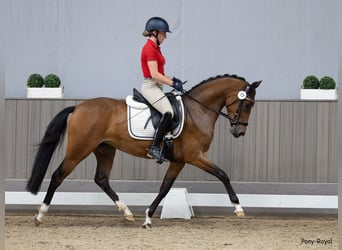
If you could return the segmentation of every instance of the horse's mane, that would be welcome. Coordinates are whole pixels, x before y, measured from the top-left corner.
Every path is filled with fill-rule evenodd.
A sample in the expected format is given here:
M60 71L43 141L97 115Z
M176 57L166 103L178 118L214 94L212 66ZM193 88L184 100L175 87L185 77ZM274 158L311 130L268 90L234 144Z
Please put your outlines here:
M193 88L189 91L191 91L196 88L203 85L204 84L213 80L215 80L223 78L233 78L244 81L246 82L245 78L242 77L234 74L233 75L227 74L223 74L225 75L218 75L215 77L211 77L207 79L202 81L196 85L192 87Z

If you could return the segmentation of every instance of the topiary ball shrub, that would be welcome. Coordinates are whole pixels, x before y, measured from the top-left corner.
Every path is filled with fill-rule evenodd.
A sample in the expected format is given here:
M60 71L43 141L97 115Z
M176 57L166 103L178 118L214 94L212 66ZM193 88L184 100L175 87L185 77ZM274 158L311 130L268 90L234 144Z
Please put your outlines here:
M28 79L27 82L27 87L32 88L39 88L43 87L44 83L44 79L40 74L34 73L36 74L31 74Z
M325 77L322 77L319 83L320 90L321 89L335 89L336 85L336 84L333 78L332 78L328 76L323 76Z
M44 80L45 82L45 87L51 88L55 88L59 87L61 83L60 79L57 75L53 74L50 74L46 76Z
M317 89L319 86L319 80L316 76L312 75L310 75L306 77L305 78L303 81L303 85L304 89Z

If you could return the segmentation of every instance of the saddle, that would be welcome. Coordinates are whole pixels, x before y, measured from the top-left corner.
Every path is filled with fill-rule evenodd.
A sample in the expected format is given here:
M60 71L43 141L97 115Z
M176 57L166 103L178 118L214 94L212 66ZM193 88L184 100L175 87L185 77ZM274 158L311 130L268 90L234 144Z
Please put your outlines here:
M155 130L159 125L162 114L151 105L142 95L138 90L134 88L133 91L133 96L127 96L126 100L128 116L128 126L129 132L132 137L136 139L147 140L152 140L154 135ZM174 112L174 116L171 123L168 134L168 138L177 138L181 132L184 122L184 109L181 96L175 91L173 91L165 94L168 99L169 100Z
M142 103L146 104L149 107L151 114L150 118L146 121L146 125L151 119L152 121L153 126L156 130L160 122L162 115L159 111L154 108L143 96L138 90L134 88L133 91L133 100ZM165 94L169 101L173 109L174 114L170 127L169 132L179 125L181 113L179 102L176 98L176 95L172 93L174 92L170 92Z
M159 125L162 114L153 107L142 95L137 89L133 89L133 96L127 96L126 100L127 108L127 115L128 131L131 137L135 139L144 140L152 140L156 129ZM163 148L162 150L163 160L157 162L161 163L165 160L173 160L173 139L177 138L181 133L183 128L184 122L184 108L181 96L175 91L173 91L165 94L170 102L174 112L174 116L171 122L169 130L165 136L163 142Z

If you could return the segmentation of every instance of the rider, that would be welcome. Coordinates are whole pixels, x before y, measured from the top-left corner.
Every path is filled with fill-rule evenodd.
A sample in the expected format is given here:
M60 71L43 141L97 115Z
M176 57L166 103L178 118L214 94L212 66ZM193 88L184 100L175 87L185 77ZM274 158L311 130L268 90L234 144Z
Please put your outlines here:
M183 82L175 77L165 76L164 71L165 59L161 51L160 46L167 37L166 32L172 33L166 20L160 17L152 17L147 21L143 35L144 36L149 38L142 49L141 56L141 64L144 80L140 90L142 94L148 102L162 114L162 117L159 125L155 132L152 145L148 150L147 155L149 157L161 160L161 147L160 145L174 115L172 107L165 95L163 91L163 84L169 85L179 91L183 91Z

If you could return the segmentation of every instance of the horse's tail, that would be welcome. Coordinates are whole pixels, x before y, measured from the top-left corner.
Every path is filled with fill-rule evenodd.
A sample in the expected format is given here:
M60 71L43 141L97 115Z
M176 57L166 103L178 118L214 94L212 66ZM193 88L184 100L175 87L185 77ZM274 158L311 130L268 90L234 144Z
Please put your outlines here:
M71 106L64 109L57 114L49 124L43 137L41 142L36 156L34 162L30 178L25 189L33 194L37 194L39 190L44 177L53 154L57 146L63 139L66 130L67 124L67 119L70 113L71 113L75 110L75 106Z

